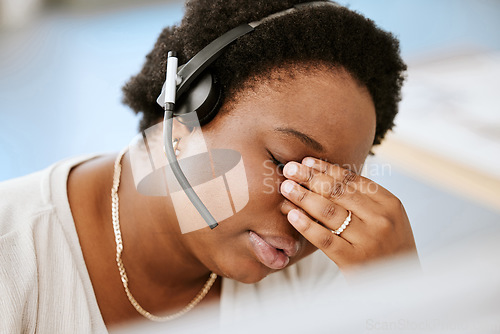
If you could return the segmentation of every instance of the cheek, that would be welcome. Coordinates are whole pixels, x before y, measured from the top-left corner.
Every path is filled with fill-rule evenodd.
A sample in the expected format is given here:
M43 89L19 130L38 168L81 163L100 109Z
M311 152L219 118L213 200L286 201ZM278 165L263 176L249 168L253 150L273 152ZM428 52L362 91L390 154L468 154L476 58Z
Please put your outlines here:
M250 202L258 203L262 208L277 207L284 198L279 191L281 183L286 179L283 176L282 171L278 169L276 165L269 160L260 158L261 163L252 162L252 164L245 164L245 168L247 173L248 184L250 196ZM255 159L253 161L259 161Z

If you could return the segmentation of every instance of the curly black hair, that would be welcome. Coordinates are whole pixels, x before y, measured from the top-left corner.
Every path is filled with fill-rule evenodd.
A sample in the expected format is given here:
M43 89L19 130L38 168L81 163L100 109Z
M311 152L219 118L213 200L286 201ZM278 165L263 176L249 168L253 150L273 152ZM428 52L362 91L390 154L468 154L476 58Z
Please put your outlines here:
M388 130L393 127L398 108L406 66L400 57L399 42L393 35L378 28L373 21L344 7L322 6L302 10L270 20L257 27L255 31L240 38L229 47L211 67L222 88L222 105L230 101L241 88L256 78L266 77L270 70L291 65L323 64L328 67L344 69L370 92L376 111L376 132L373 144L379 144ZM140 132L157 123L163 115L163 110L156 102L164 81L168 50L177 50L180 65L186 62L210 42L238 25L259 20L271 14L311 0L188 0L184 17L179 25L165 28L160 35L153 49L146 57L146 61L140 73L130 79L123 88L125 102L136 113L143 113L139 126Z

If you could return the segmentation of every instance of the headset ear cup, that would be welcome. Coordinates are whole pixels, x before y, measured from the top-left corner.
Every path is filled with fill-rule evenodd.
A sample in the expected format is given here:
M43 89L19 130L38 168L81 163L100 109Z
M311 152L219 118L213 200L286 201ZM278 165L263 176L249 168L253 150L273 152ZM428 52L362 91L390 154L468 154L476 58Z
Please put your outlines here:
M200 125L204 125L210 122L217 114L219 110L222 99L222 90L218 81L215 75L211 74L212 80L212 87L209 98L210 102L204 103L204 108L203 113L197 111L198 117L199 117Z
M216 116L221 97L221 93L220 86L214 76L209 71L205 71L191 86L186 93L179 98L176 103L176 110L175 115L180 116L191 112L196 111L200 125L206 124ZM179 121L187 125L194 126L197 124L187 124L187 121L181 118Z

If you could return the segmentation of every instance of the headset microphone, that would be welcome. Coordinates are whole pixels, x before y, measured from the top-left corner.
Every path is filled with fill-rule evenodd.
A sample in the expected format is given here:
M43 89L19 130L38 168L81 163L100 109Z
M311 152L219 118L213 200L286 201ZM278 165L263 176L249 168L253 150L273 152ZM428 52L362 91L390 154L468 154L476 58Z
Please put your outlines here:
M168 53L165 89L164 109L165 111L163 128L164 138L164 148L169 163L176 178L183 189L187 196L196 208L202 217L212 229L218 225L216 221L193 189L181 169L177 160L172 143L172 130L175 107L175 101L177 86L177 74L178 60L175 52L171 51Z

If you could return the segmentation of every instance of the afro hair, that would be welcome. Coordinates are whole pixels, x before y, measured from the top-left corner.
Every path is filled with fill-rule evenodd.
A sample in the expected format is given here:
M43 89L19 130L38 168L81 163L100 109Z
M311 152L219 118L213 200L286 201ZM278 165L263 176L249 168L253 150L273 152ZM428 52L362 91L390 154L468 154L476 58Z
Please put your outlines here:
M387 132L393 127L398 108L406 66L400 57L399 42L393 35L378 28L373 21L342 6L322 6L303 9L265 22L252 32L241 37L229 46L210 67L222 88L221 106L230 101L241 88L256 78L265 78L272 69L298 65L324 65L331 68L343 68L371 93L376 112L376 131L373 145L379 144ZM259 20L269 15L308 1L300 0L191 0L186 3L185 15L179 25L165 28L160 35L153 49L147 56L141 71L127 82L123 88L125 102L136 113L143 115L138 129L144 130L161 120L164 111L156 102L164 81L168 50L177 50L180 65L186 62L209 43L226 32L239 25Z

